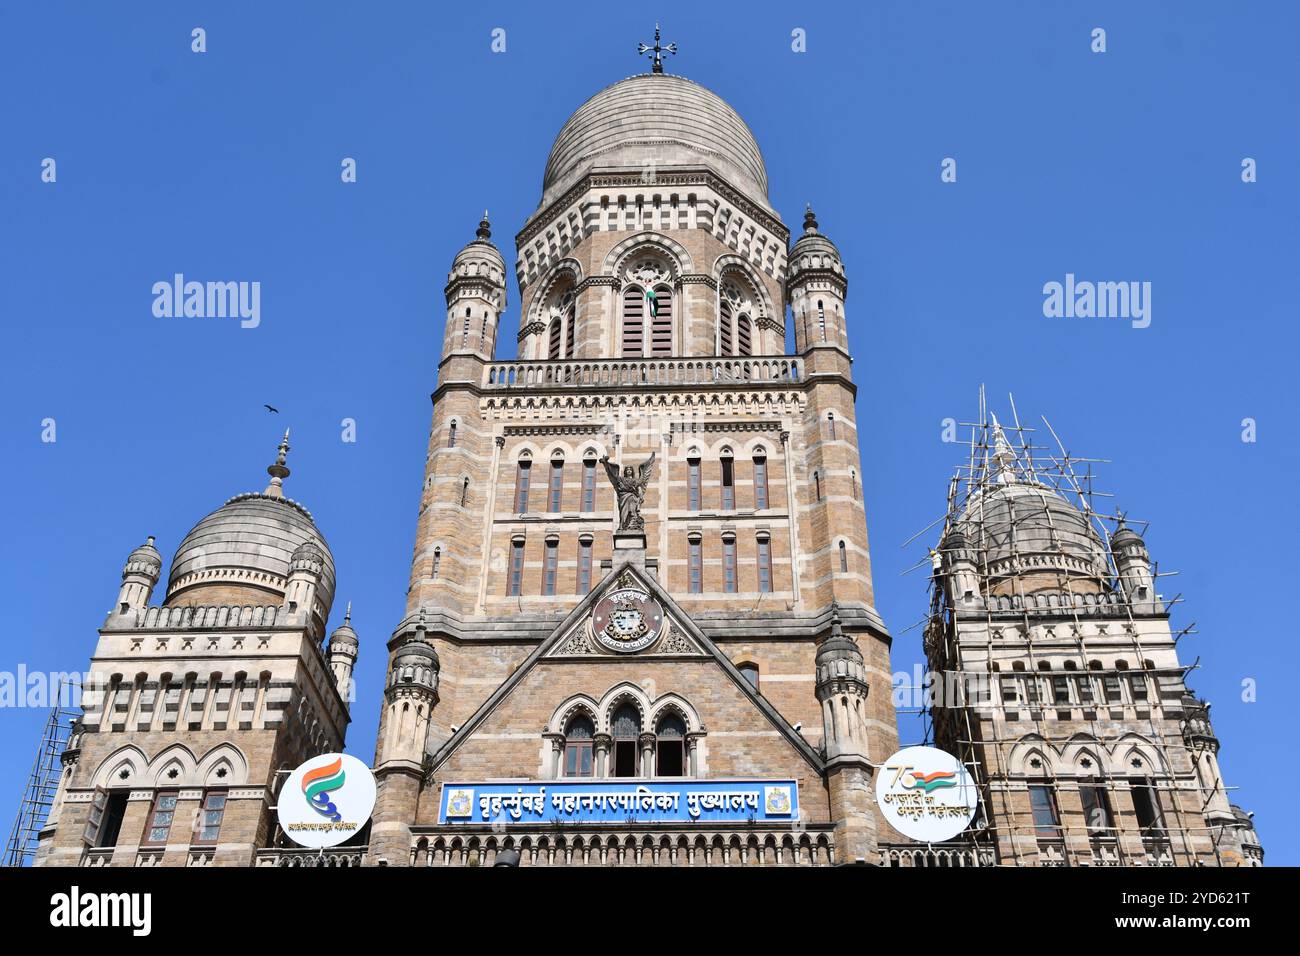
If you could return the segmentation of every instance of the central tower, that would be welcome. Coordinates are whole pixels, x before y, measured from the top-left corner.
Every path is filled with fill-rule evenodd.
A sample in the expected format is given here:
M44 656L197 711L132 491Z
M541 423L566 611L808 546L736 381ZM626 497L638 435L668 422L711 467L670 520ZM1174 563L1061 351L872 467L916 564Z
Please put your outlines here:
M405 615L390 644L392 672L376 756L380 796L370 853L391 863L407 862L415 839L434 836L438 786L474 745L475 727L508 704L512 686L614 581L681 615L679 656L717 655L709 664L604 654L598 642L571 645L604 669L558 671L510 729L497 731L476 772L513 779L558 775L571 737L561 721L531 743L521 739L558 720L553 711L576 693L596 702L621 680L639 689L649 707L665 694L688 696L698 704L734 679L766 729L729 728L719 713L691 741L692 776L788 774L742 740L784 736L812 775L800 798L851 859L871 855L876 829L863 779L896 745L888 635L874 607L845 314L847 282L841 257L809 208L797 242L769 202L764 158L749 127L724 100L695 82L658 71L625 79L593 95L563 125L546 160L540 204L516 236L515 270L520 306L514 358L497 344L507 299L506 268L485 213L475 238L456 256L446 286L447 317ZM645 550L615 549L618 507L602 458L621 469L646 463L655 460L643 497ZM616 776L618 742L597 707L589 717L599 769ZM853 664L853 703L826 699L838 681L817 651L833 632L836 661ZM640 740L628 766L640 777L658 777L654 745ZM823 727L823 716L852 706L854 726Z

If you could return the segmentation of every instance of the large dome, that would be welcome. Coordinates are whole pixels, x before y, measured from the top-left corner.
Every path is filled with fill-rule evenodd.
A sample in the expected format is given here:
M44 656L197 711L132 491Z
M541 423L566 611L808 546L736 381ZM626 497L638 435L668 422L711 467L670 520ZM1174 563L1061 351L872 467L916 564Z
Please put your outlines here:
M766 171L758 144L748 126L726 102L705 87L679 76L664 74L646 74L630 77L602 90L577 109L563 126L550 152L544 176L542 206L549 205L591 170L617 168L642 170L648 167L708 166L749 197L768 209Z
M173 605L244 604L279 604L283 600L293 554L304 543L314 544L324 557L315 611L322 627L329 614L335 588L335 572L330 550L306 509L296 502L270 494L252 493L235 497L203 519L184 537L174 556L168 580L166 604Z
M1109 578L1105 546L1085 514L1050 489L1035 481L1018 480L992 484L968 500L955 527L967 547L975 551L977 560L992 583L992 593L1033 593L1040 590L1060 591L1067 587L1079 591L1100 591L1100 582Z

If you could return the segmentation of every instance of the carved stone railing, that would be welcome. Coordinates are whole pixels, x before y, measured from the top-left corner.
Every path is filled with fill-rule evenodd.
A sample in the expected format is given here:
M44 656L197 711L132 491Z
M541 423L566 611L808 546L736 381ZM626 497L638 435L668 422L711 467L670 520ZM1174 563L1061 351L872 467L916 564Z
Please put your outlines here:
M520 852L519 866L824 866L836 863L832 827L810 827L800 830L759 826L718 830L676 826L634 826L617 828L564 826L556 828L511 828L507 834L471 827L414 828L409 861L413 866L493 866L500 851L511 849Z
M901 868L905 867L950 868L995 866L995 854L991 848L966 845L951 845L929 846L910 844L882 844L879 849L878 865L885 867Z
M597 388L684 385L689 386L731 384L790 384L800 381L799 359L785 356L747 357L609 359L600 360L518 361L489 364L486 370L483 385L486 389L508 389L518 387L593 387Z
M80 866L90 868L109 867L114 851L114 847L103 847L101 848L90 848L85 851L80 862Z
M259 849L256 855L255 866L260 867L303 867L312 868L323 867L327 868L360 867L367 851L367 847L346 847L321 850L306 848L275 848Z
M142 629L176 629L244 627L267 627L274 626L281 607L273 605L259 606L218 605L214 606L153 606L141 609L136 614L135 627Z

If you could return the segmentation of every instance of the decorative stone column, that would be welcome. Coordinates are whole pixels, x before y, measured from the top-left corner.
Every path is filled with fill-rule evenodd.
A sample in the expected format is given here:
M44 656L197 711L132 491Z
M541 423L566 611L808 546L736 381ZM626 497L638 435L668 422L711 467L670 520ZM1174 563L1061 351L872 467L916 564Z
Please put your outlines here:
M656 738L652 732L642 732L639 737L639 741L641 748L641 777L654 777L654 750Z
M609 755L613 740L609 734L601 733L596 733L593 740L594 762L593 772L595 777L604 778L609 776L608 767Z
M542 736L552 744L549 756L549 765L546 771L546 776L551 779L560 779L563 775L564 770L563 763L563 756L566 737L562 733L548 732Z
M693 731L686 734L687 759L687 775L694 778L701 776L700 770L699 747L700 739L705 735L703 731Z

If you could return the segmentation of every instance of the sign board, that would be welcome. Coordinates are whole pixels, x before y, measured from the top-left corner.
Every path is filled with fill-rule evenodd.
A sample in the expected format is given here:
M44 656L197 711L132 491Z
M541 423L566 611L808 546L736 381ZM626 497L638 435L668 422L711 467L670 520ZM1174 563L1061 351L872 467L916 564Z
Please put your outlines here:
M876 785L877 802L884 820L901 833L919 842L934 843L951 839L965 830L973 818L978 804L978 791L971 776L957 758L947 752L933 747L918 746L903 749L887 760L878 771Z
M797 782L793 780L690 780L623 783L604 779L574 778L533 783L444 783L439 804L439 824L592 823L653 822L758 821L792 822L799 818Z
M371 816L376 798L376 784L370 768L352 755L332 753L309 759L291 773L279 793L277 811L281 828L289 839L303 847L320 848L337 846L356 834Z

